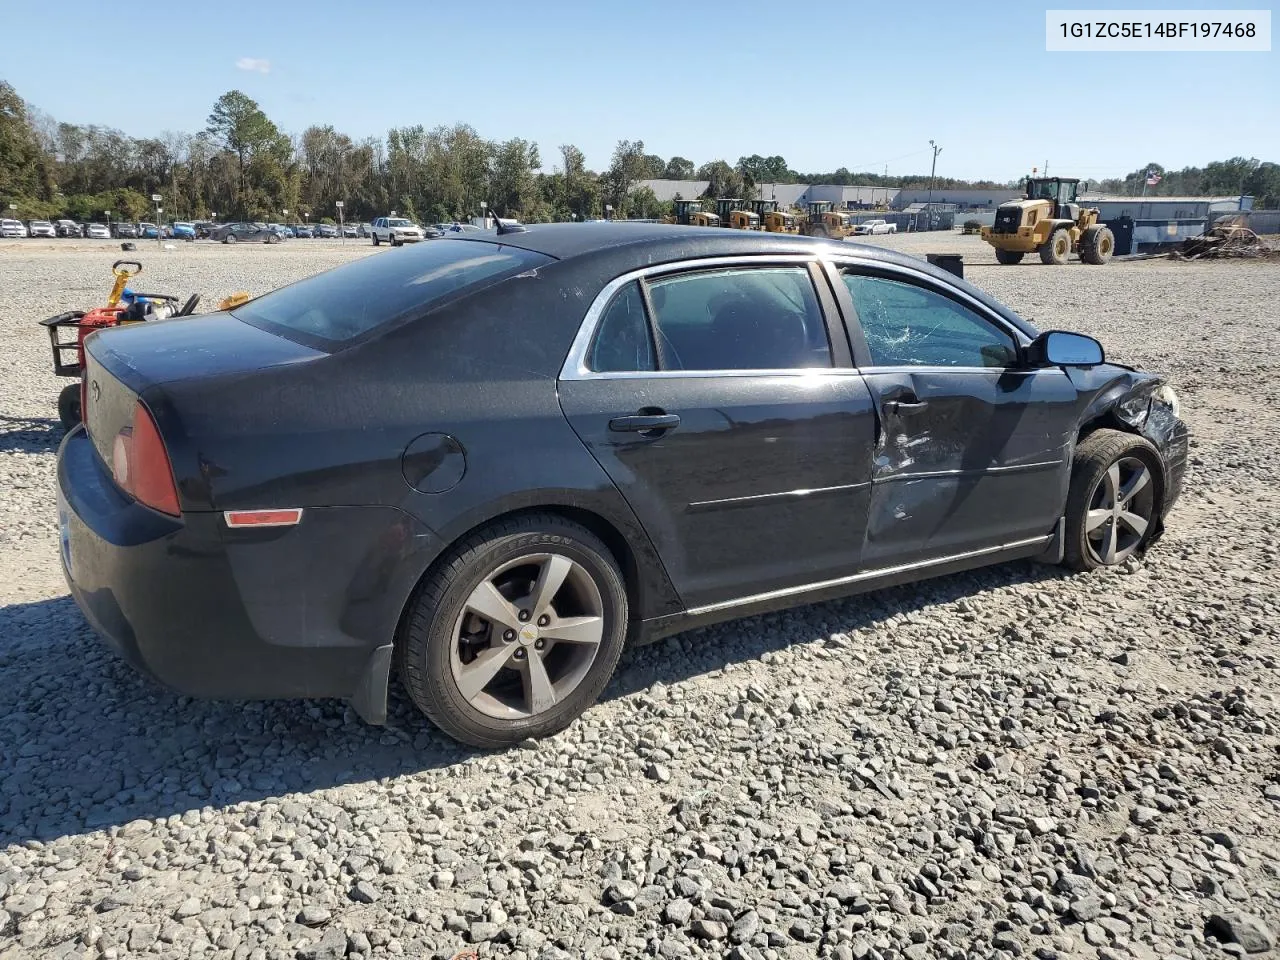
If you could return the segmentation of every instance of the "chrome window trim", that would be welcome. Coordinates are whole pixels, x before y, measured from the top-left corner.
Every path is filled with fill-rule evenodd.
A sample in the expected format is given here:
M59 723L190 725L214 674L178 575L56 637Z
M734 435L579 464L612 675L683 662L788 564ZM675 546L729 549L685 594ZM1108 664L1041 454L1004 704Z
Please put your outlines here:
M999 375L1055 372L1065 377L1065 371L1056 366L1032 369L922 365L741 369L707 370L593 371L587 367L586 358L603 314L615 295L628 283L657 276L721 267L828 264L837 269L842 265L875 269L888 274L898 274L942 295L952 295L980 316L1010 335L1021 348L1029 345L1032 339L986 305L959 288L944 288L934 276L910 266L851 254L824 253L792 254L746 254L675 261L638 268L617 277L604 286L588 308L559 374L561 381L621 379L721 378L730 377L800 377L816 375L859 375L877 373L953 373Z
M850 368L821 367L803 368L770 368L762 370L744 370L740 369L693 371L680 370L597 372L588 368L586 362L591 343L603 314L615 295L628 283L656 276L723 267L805 266L822 261L816 253L800 254L756 254L713 257L670 262L643 267L621 275L604 286L589 307L560 372L561 381L689 377L772 376L803 376L840 370L856 372Z

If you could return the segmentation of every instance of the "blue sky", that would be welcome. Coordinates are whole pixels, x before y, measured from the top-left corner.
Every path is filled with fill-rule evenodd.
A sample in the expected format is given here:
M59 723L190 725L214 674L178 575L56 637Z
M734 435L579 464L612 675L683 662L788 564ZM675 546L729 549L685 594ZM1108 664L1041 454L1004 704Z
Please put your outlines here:
M1152 160L1174 168L1237 155L1280 161L1280 67L1276 53L1046 53L1043 10L1067 3L989 2L695 2L618 3L409 0L273 0L176 3L136 0L119 19L95 1L6 5L6 54L0 72L24 98L59 120L115 126L135 136L201 129L216 97L235 87L254 97L281 128L295 135L312 123L329 123L353 136L380 135L393 125L469 123L489 138L523 137L537 142L550 169L563 142L579 145L593 168L605 167L617 139L643 139L648 152L704 161L778 152L801 171L872 170L894 174L928 171L930 138L942 145L938 174L1008 180L1048 161L1052 172L1091 178L1122 174ZM57 37L43 53L83 61L99 50L103 69L68 69L18 54L21 37ZM1163 0L1163 8L1237 8L1249 5ZM120 70L126 51L140 64L136 72Z

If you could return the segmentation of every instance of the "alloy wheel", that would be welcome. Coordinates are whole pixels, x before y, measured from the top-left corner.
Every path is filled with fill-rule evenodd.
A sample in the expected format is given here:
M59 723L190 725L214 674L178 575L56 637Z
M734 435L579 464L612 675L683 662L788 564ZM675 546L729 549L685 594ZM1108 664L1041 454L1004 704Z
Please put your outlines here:
M604 606L600 590L585 566L559 553L537 553L506 562L482 579L468 597L455 624L450 651L450 666L458 691L472 708L494 719L515 720L526 719L548 711L574 691L588 674L604 638Z
M1155 490L1150 469L1144 461L1136 457L1122 457L1111 464L1099 481L1090 499L1085 521L1086 540L1090 551L1099 563L1110 565L1121 563L1134 553L1142 543L1153 520L1155 505Z

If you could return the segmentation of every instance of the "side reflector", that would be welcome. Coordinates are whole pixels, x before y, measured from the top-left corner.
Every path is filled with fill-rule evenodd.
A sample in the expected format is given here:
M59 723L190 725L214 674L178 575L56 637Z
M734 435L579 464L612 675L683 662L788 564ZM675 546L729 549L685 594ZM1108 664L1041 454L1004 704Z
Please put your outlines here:
M224 511L224 518L228 527L234 528L290 526L299 523L303 512L302 508L290 508L286 509L256 510Z

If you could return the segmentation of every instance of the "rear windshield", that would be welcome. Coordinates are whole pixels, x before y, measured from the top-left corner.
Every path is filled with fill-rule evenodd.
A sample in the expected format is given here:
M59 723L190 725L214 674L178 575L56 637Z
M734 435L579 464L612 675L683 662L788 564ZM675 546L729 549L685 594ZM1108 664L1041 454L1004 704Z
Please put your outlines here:
M232 311L237 318L273 332L292 335L305 342L316 341L337 345L357 338L391 322L422 311L456 295L468 293L508 277L549 264L553 259L535 252L499 244L441 239L388 253L374 254L256 298Z

